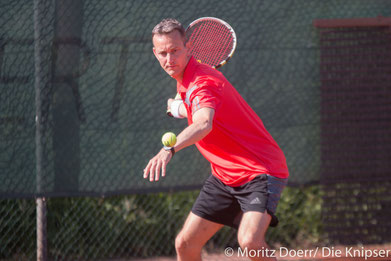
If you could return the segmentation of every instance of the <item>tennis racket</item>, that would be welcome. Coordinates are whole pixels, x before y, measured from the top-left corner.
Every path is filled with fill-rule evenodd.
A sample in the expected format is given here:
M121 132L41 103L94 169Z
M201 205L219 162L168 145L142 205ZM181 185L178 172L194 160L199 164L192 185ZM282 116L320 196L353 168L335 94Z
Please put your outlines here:
M190 23L186 30L186 41L189 46L191 55L199 62L209 65L216 69L221 67L226 64L233 55L236 48L237 42L236 34L231 26L226 22L218 18L212 17L202 17ZM174 99L182 99L178 93ZM166 114L172 117L172 115L169 109Z

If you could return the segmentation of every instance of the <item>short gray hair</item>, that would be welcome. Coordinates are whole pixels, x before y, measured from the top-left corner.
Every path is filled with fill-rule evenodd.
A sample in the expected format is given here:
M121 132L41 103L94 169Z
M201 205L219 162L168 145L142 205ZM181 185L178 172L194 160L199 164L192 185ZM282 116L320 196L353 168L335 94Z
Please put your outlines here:
M167 34L172 32L175 30L177 30L181 35L184 40L185 40L185 30L182 24L177 20L173 18L168 18L164 19L158 24L153 28L152 33L152 39L157 34Z

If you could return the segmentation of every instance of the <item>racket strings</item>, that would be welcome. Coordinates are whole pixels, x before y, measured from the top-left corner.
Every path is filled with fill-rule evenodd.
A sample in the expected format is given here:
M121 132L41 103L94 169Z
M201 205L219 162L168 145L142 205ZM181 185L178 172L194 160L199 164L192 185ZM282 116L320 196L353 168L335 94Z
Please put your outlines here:
M192 54L195 58L203 63L208 64L212 66L217 66L228 58L230 54L233 47L233 42L234 40L231 32L229 28L222 24L217 22L211 21L203 21L193 26L189 32L190 36L189 41L191 45L191 50Z
M225 59L229 53L226 53L227 47L226 42L230 40L227 36L224 26L213 23L209 23L206 25L202 26L203 28L199 29L203 31L204 36L199 38L210 39L210 44L206 46L208 48L203 48L199 51L203 52L199 55L204 56L205 63L212 64L214 65Z
M209 23L204 23L198 28L197 33L198 36L194 44L194 51L197 51L196 56L197 54L198 59L207 64L215 64L215 61L220 59L221 54L216 47L218 47L216 43L217 43L218 38L214 32L210 27L211 27ZM209 41L205 43L205 39L209 39Z

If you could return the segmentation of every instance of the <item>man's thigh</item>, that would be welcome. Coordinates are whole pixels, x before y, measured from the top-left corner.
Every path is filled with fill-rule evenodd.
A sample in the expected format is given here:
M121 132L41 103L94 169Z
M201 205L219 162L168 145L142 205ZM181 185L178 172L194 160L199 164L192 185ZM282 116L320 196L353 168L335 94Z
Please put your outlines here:
M190 212L187 218L181 231L178 236L182 240L186 242L191 247L201 247L218 231L223 227L223 225L208 220L198 216Z
M271 217L269 213L265 211L264 213L255 211L244 212L239 228L238 235L238 239L239 243L242 248L247 248L250 250L256 250L257 255L249 258L254 261L266 260L275 261L277 260L275 254L272 250L268 252L269 248L265 240L265 234L270 223ZM261 250L261 252L257 251Z
M265 211L264 213L255 211L249 211L244 213L239 227L238 236L239 240L245 236L249 237L254 240L259 241L264 241L265 234L269 226L271 220L271 216Z

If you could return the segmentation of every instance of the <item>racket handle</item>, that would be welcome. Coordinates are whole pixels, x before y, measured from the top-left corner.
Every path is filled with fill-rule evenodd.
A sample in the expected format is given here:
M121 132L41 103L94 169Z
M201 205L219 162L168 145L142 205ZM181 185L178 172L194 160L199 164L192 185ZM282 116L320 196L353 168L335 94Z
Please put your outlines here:
M169 108L166 113L169 117L173 117L172 113L171 112ZM177 100L181 99L181 97L179 93L177 93L174 99Z
M174 117L173 116L170 110L167 110L166 114L170 117Z

